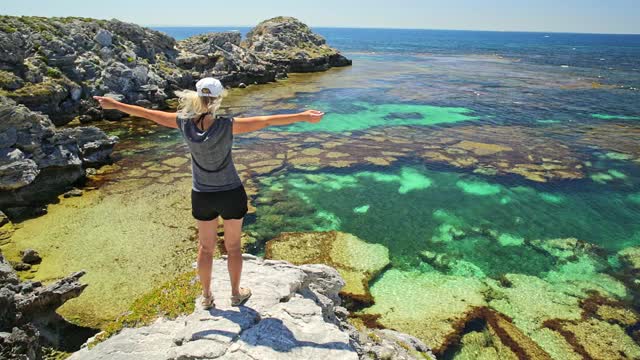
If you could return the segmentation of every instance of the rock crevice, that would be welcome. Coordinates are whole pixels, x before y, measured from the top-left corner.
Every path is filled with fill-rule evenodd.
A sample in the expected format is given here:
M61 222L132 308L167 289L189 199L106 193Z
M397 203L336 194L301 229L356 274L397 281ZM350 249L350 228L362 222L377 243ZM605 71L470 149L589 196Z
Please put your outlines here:
M87 285L79 282L80 277L84 275L83 271L74 273L58 281L46 286L39 282L21 282L12 268L0 252L0 359L37 359L42 358L42 346L53 346L71 351L74 346L71 337L86 334L85 339L96 332L92 330L72 325L55 313L55 310L68 300L77 297L83 292Z

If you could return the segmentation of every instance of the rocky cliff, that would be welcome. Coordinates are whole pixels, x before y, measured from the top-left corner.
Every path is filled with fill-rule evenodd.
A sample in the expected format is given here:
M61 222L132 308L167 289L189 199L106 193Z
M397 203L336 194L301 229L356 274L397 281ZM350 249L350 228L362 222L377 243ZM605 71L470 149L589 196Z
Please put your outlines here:
M266 260L246 254L243 269L243 285L252 288L253 296L241 307L231 307L229 300L230 288L225 259L214 260L212 286L216 300L215 308L208 310L197 308L193 313L170 320L161 318L150 325L138 328L128 328L94 346L87 346L72 355L70 359L247 359L401 359L432 359L430 349L416 338L390 330L366 329L359 330L346 321L349 312L342 306L338 294L345 283L336 270L326 265L316 264L296 266L286 261Z
M239 32L224 32L220 33L210 33L194 36L178 42L176 47L180 50L180 54L176 60L177 65L184 69L189 69L193 78L216 77L226 86L235 87L258 83L274 82L277 78L286 77L286 73L272 63L264 60L253 52L241 46L241 36Z

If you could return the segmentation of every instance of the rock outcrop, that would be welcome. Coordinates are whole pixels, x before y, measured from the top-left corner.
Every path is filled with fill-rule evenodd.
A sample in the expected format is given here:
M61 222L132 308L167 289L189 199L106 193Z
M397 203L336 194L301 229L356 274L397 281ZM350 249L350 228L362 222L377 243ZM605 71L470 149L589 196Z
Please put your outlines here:
M210 33L194 36L177 42L177 48L181 51L176 61L177 65L184 69L190 70L192 78L199 78L212 76L218 78L225 86L237 87L242 85L264 83L275 81L278 77L286 77L286 74L273 64L260 58L253 52L241 47L241 34L237 32L224 32L220 33Z
M0 96L0 208L11 217L13 208L27 207L43 203L58 195L71 185L85 176L84 168L97 166L110 162L109 156L117 141L117 137L107 135L95 127L82 127L63 129L57 129L47 116L34 112L6 97Z
M323 37L312 32L308 26L293 17L276 17L264 21L259 24L248 33L245 44L247 48L266 60L283 67L288 72L308 72L323 71L333 67L352 65L352 61L343 56L336 50L328 46Z
M59 347L64 336L57 331L64 328L77 330L75 326L71 325L54 312L66 301L81 294L87 285L79 283L79 279L85 272L77 272L50 285L46 286L39 282L20 282L13 269L0 252L0 359L38 359L42 357L42 346L55 344Z
M173 320L159 319L151 325L139 328L129 328L92 347L88 346L73 354L70 359L126 358L147 359L316 359L418 359L431 358L429 348L414 337L388 330L372 330L362 333L345 320L349 313L342 306L338 293L345 283L335 269L319 264L296 266L285 261L265 260L244 254L245 259L243 270L243 285L251 288L254 295L241 307L231 307L229 300L230 286L224 259L215 260L212 288L216 299L216 307L209 310L198 308L192 313Z
M82 122L102 117L102 113L90 96L110 93L122 95L127 102L150 106L164 106L164 100L176 89L190 86L192 80L187 72L180 71L174 63L178 52L175 48L175 39L163 33L116 20L101 20L69 17L61 18L24 17L2 16L0 30L0 85L3 95L8 96L34 110L48 114L56 125L65 124L79 115Z

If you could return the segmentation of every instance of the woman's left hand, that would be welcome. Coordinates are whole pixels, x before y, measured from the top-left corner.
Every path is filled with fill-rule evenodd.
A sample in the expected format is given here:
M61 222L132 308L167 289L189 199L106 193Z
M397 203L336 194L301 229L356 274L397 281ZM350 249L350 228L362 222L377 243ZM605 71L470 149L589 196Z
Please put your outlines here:
M118 101L114 99L109 97L97 96L93 96L94 99L97 100L100 105L103 109L116 109L117 107Z

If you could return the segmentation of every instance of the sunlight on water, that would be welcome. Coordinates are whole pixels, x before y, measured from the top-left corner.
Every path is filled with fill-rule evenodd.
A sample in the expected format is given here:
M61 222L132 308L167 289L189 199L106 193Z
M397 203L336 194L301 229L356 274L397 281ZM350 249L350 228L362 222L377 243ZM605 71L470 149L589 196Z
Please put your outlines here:
M478 118L471 115L472 111L468 109L405 104L373 104L361 102L352 103L359 110L352 113L334 113L329 111L320 123L299 123L285 127L273 128L278 131L307 132L320 131L341 132L361 130L382 126L397 125L429 125L454 123L474 120Z
M630 116L620 115L600 114L592 114L591 116L594 118L605 120L640 120L640 116Z

